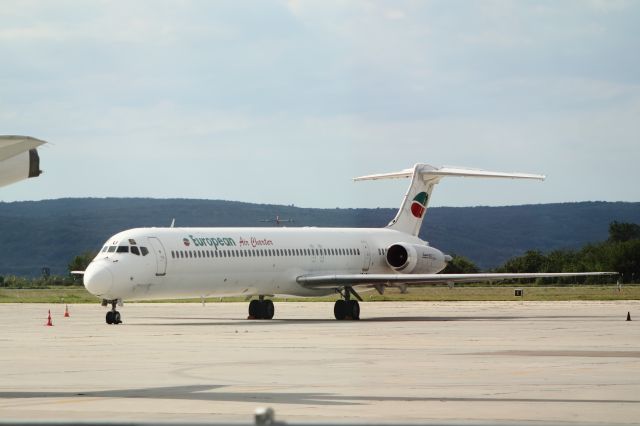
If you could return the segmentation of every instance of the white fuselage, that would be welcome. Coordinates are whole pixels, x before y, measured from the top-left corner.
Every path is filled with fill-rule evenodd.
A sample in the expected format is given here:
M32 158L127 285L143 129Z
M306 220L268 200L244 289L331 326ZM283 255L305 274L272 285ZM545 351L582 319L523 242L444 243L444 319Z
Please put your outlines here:
M291 296L316 296L334 293L333 289L308 289L297 282L297 277L313 274L358 274L397 273L386 262L385 251L390 245L397 243L417 244L423 246L428 244L414 236L389 229L343 228L136 228L112 236L86 270L84 279L85 285L92 294L107 300L139 300L220 296L286 295ZM446 264L442 262L434 262L431 273L438 273ZM441 254L437 249L428 248L434 252Z

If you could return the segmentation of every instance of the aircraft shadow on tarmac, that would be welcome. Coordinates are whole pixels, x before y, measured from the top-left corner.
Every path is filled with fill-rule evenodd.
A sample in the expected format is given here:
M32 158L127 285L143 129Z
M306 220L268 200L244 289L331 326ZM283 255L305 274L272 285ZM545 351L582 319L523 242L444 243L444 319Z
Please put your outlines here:
M44 391L38 392L0 392L0 399L59 398L132 398L205 401L297 404L330 405L361 405L373 402L387 402L392 401L415 402L518 402L533 403L537 402L548 403L552 402L565 403L640 404L640 400L571 399L535 398L485 398L463 397L426 397L404 396L364 396L342 395L327 393L310 393L298 392L294 393L278 392L220 392L227 386L217 385L189 385L183 386L95 391L69 392Z
M247 326L282 325L324 323L336 323L336 320L331 318L321 319L302 319L298 318L292 319L275 319L267 321L263 320L251 320L236 318L231 319L227 318L201 317L139 317L136 319L141 319L167 321L177 321L174 322L134 323L129 326L213 326L236 325L240 323ZM382 322L440 322L463 321L507 321L526 320L547 321L570 320L592 320L595 318L608 318L608 316L596 315L592 316L576 315L558 315L544 316L539 316L436 316L382 317L363 318L357 321L361 323ZM341 323L356 323L352 321L341 321Z

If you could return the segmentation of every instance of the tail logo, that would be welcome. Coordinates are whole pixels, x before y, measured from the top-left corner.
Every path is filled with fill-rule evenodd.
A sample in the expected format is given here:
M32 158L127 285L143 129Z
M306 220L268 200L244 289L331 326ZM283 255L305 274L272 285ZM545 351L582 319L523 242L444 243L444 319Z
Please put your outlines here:
M425 192L419 192L414 198L411 205L411 212L415 218L422 218L425 212L428 199L428 194Z

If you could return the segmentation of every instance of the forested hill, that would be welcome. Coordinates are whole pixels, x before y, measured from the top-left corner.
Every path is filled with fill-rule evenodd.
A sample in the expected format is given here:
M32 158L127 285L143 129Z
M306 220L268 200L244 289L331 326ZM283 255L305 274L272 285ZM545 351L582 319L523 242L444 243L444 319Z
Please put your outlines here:
M383 208L371 209L314 209L213 200L108 198L110 199L63 199L32 202L0 203L0 275L39 276L42 267L49 267L54 274L64 274L71 259L82 252L98 250L108 237L124 229L149 226L169 226L173 217L177 226L270 226L259 221L279 216L283 219L291 218L296 221L288 226L349 227L383 227L395 216L396 209ZM495 207L477 207L459 208L439 207L429 208L420 236L446 253L453 253L467 257L484 269L496 267L508 259L531 249L546 251L562 248L577 248L589 242L605 240L608 236L608 224L613 221L640 223L640 203L581 202L577 203Z

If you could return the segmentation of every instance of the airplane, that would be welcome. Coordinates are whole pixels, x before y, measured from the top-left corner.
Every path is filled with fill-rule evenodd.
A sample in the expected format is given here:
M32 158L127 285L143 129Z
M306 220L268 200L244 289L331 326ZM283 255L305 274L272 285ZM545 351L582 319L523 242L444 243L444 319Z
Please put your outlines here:
M28 136L1 135L0 138L0 187L8 185L25 179L37 177L43 172L40 169L40 159L36 148L47 142Z
M260 220L260 222L267 223L275 223L277 227L278 226L279 226L283 223L291 223L296 222L292 219L280 219L279 215L275 215L275 219L264 219Z
M444 177L476 177L545 180L543 175L498 172L450 167L436 167L426 164L417 164L411 168L397 172L355 177L355 181L404 178L410 178L411 182L395 218L384 228L319 228L315 227L223 228L140 228L125 230L109 238L84 272L83 283L89 292L102 299L103 306L112 305L106 316L106 324L121 324L122 318L116 307L122 305L124 300L148 300L234 296L257 297L249 302L249 319L273 319L275 312L274 303L266 297L316 297L339 293L341 297L334 304L334 317L338 320L359 320L361 297L357 291L374 289L382 293L386 287L401 287L414 284L445 284L527 278L608 275L616 274L609 272L558 273L503 273L439 274L452 258L417 237L435 185Z

